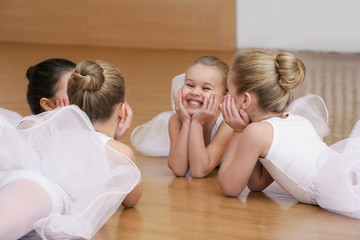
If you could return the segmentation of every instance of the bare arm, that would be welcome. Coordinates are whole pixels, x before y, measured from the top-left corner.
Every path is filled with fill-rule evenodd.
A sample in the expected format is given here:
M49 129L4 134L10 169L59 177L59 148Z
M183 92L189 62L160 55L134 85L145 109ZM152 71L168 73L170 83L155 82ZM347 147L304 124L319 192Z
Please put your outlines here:
M247 185L250 190L253 191L260 191L264 190L267 187L274 181L270 174L268 172L258 160L251 175Z
M193 121L191 125L190 131L189 142L189 159L191 175L196 178L201 178L207 176L220 162L226 150L228 144L231 138L232 130L225 122L222 122L214 139L210 142L208 146L205 146L204 138L203 133L203 126Z
M219 183L221 190L225 195L230 196L236 196L240 194L244 189L248 183L250 178L257 163L259 157L261 153L261 139L258 138L254 132L258 130L255 124L250 124L242 133L238 132L234 132L229 145L223 162L219 170ZM253 181L255 182L258 180L253 177Z
M122 203L122 205L126 208L134 207L138 202L140 198L142 195L142 189L140 183L133 188L133 189L125 198Z
M246 112L242 110L237 110L233 98L230 96L226 96L224 100L222 112L223 111L224 120L234 129L224 160L219 171L219 184L222 192L228 196L236 196L243 191L248 183L253 190L259 190L272 182L272 179L268 173L258 161L259 156L266 156L272 142L273 134L271 125L265 122L251 123Z
M215 118L217 118L220 108L219 98L216 94L212 94L209 98L205 98L202 109L192 116L192 120L190 128L189 141L189 160L191 175L196 178L202 178L209 174L220 162L231 136L232 129L224 122L222 122L213 140L208 144L205 143L204 129L204 125Z
M142 195L142 190L140 182L139 184L138 184L134 187L130 193L129 192L123 201L122 204L125 208L134 207L138 202ZM120 152L128 157L136 164L136 160L135 155L132 149L128 146L120 142L114 140L110 140L109 142L108 140L108 145Z
M182 123L177 114L174 114L170 117L169 124L170 148L168 160L168 165L171 170L175 176L185 176L189 170L188 153L188 142L190 126L190 121L189 119L183 122Z
M175 104L175 108L176 114L174 114L170 117L169 124L170 150L169 152L168 163L169 168L171 169L175 176L185 176L189 170L188 153L188 142L191 119L183 104L182 89L180 89L177 95Z

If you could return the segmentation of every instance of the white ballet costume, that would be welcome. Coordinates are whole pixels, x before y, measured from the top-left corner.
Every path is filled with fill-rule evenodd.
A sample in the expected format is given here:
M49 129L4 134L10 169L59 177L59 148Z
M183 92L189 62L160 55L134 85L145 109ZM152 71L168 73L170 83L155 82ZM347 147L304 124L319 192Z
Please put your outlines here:
M112 215L118 208L126 196L141 180L141 175L139 170L133 162L126 156L105 144L111 138L96 132L86 114L75 105L71 105L36 115L23 118L16 129L5 124L0 124L0 189L12 182L19 180L28 180L34 182L44 190L50 198L52 207L49 215L39 220L32 227L42 239L76 239L80 238L91 239L100 228ZM8 118L3 116L0 120L2 123Z
M131 134L130 140L132 144L136 149L138 151L147 156L158 157L168 156L170 148L170 142L168 126L169 120L171 115L175 113L175 103L177 94L180 89L184 84L185 78L185 73L178 75L172 79L171 96L171 100L173 111L162 112L156 116L150 121L135 128ZM223 119L222 114L220 113L212 130L210 141L214 138L221 123Z
M0 129L5 127L14 128L21 122L22 116L19 114L15 112L2 108L0 108Z
M312 122L305 118L291 113L286 113L288 118L281 118L277 117L265 120L272 125L274 134L272 144L266 158L260 158L260 161L278 184L297 200L302 203L318 205L323 208L333 212L360 219L360 130L358 123L354 128L353 133L349 138L342 141L331 146L327 146L322 140L321 132L326 132L325 127L316 131L314 125L316 126L316 118L310 117ZM307 97L320 99L313 95Z

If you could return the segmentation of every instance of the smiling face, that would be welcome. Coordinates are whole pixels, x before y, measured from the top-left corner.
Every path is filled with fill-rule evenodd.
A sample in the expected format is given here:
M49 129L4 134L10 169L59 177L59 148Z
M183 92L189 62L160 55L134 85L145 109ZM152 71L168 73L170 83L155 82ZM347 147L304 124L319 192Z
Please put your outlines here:
M192 115L201 109L204 101L206 97L209 98L211 94L216 93L221 99L223 96L225 91L225 87L223 83L223 77L219 71L212 67L201 64L197 64L190 67L187 71L184 85L182 89L183 99L183 103L188 113Z

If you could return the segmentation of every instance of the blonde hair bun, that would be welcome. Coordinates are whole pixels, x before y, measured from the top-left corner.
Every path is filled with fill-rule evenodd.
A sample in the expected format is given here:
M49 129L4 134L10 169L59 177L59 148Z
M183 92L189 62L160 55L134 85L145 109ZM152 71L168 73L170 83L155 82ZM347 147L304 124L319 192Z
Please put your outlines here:
M293 54L287 52L284 52L277 54L275 61L276 66L279 73L279 85L286 91L290 91L302 84L305 78L305 74L306 70L304 65L302 61L301 60L296 58Z
M125 84L124 79L119 69L107 62L98 60L97 61L85 60L77 65L75 70L68 82L68 87L67 91L70 103L78 105L88 116L92 122L101 120L108 119L112 113L116 104L124 102L125 98Z
M292 54L287 52L275 52L263 49L246 49L238 51L235 57L231 68L233 83L235 84L237 93L254 92L259 98L260 104L263 110L271 112L283 112L293 99L293 90L304 82L306 70L303 62Z
M79 63L74 72L72 76L74 80L74 84L76 84L79 90L90 91L92 92L101 89L105 79L103 73L103 69L98 63L88 60L80 63Z

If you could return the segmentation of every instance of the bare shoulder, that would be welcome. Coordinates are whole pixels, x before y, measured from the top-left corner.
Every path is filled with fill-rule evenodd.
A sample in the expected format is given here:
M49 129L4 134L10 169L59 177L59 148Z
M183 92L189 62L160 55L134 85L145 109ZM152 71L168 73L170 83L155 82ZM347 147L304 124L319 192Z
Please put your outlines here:
M263 121L259 122L255 122L250 124L244 129L243 134L246 139L254 144L256 144L259 148L262 157L267 155L268 150L269 150L272 143L273 135L273 129L271 124L267 122Z
M251 123L246 127L244 131L249 131L253 133L260 133L264 131L268 132L268 131L272 132L273 130L271 124L265 121L261 121L259 122L255 122Z
M135 162L135 155L133 150L127 145L121 142L114 140L109 140L107 143L109 146L121 153L128 157L134 162Z

